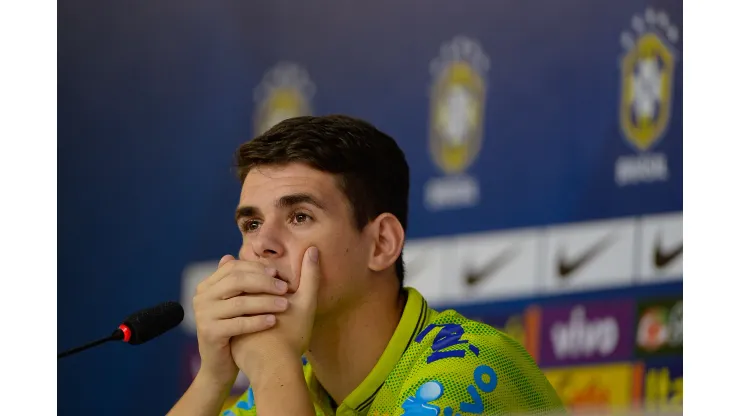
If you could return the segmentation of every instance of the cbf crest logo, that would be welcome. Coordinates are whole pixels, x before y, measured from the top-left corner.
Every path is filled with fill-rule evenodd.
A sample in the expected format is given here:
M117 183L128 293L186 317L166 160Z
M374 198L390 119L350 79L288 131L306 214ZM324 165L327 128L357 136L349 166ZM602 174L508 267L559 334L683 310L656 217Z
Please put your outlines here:
M678 28L672 24L667 13L648 8L643 14L633 15L630 29L621 33L621 44L625 51L620 60L621 78L622 87L620 96L619 115L620 126L624 137L629 144L642 155L621 157L617 162L615 169L615 181L621 186L635 183L663 181L669 177L667 160L665 154L647 154L665 135L670 119L673 88L675 80L675 71L678 55L676 46L679 36Z
M425 201L428 209L440 209L475 205L478 201L479 193L477 181L464 173L478 156L482 144L487 84L486 77L489 67L489 59L477 41L463 36L457 36L440 48L440 55L431 62L432 83L430 106L430 124L429 147L433 161L447 177L434 179L426 184Z
M647 150L659 140L665 132L670 117L676 53L674 46L678 38L678 29L671 25L668 15L664 12L657 12L649 8L643 16L637 15L632 18L632 29L622 33L621 40L625 53L621 60L622 84L620 112L620 123L626 139L641 151Z
M430 149L436 164L447 174L455 174L463 172L474 160L480 150L483 132L483 120L486 86L484 75L488 72L489 61L476 41L461 36L442 46L440 56L432 62L431 69L434 78L431 97Z
M254 119L255 135L260 135L279 122L289 118L312 114L311 102L316 89L306 70L297 64L289 62L281 62L266 72L262 81L255 90L254 97L257 107Z

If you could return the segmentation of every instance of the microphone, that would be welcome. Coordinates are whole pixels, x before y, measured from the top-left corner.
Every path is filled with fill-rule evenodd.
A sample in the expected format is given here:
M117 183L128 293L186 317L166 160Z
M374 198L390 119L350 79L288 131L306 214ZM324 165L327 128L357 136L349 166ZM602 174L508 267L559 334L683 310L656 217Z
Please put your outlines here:
M109 336L58 354L58 359L66 357L96 346L109 341L122 341L132 345L140 345L166 332L180 324L184 317L184 311L182 307L178 302L168 301L153 307L141 310L132 314L124 320L122 324Z

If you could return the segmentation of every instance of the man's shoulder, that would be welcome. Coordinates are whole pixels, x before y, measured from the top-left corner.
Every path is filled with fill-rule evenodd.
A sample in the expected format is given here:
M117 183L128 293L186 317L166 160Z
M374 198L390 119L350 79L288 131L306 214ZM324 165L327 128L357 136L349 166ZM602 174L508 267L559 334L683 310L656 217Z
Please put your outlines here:
M489 412L508 411L540 411L544 409L560 409L561 404L556 394L539 368L524 347L512 338L489 325L468 319L452 309L436 314L416 336L386 383L383 400L391 401L393 396L404 398L404 407L423 403L444 407L448 405L454 410L473 412L483 409ZM460 404L465 402L479 403L475 406Z
M528 351L517 341L505 333L487 324L469 319L453 310L447 310L437 314L434 318L417 336L414 341L418 344L415 363L419 375L430 377L436 373L454 373L460 376L489 373L508 378L515 373L533 383L546 383L545 377Z
M447 357L462 357L479 356L482 351L499 354L529 355L522 345L506 334L487 324L469 319L454 310L446 310L436 314L430 322L419 332L413 341L421 346L420 353L428 352L428 361L432 362ZM449 354L439 353L446 350L453 351L467 351L464 356L460 352ZM458 348L451 348L458 345Z

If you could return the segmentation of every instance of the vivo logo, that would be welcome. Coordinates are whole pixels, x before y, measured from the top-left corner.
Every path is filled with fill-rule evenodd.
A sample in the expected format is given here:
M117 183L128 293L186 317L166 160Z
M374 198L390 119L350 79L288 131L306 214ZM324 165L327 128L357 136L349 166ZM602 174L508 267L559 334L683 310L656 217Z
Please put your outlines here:
M591 320L586 320L586 312L584 306L577 306L571 312L569 322L561 322L554 324L550 331L555 357L559 359L589 358L595 356L607 356L615 351L619 341L619 329L617 321L614 317L599 318Z

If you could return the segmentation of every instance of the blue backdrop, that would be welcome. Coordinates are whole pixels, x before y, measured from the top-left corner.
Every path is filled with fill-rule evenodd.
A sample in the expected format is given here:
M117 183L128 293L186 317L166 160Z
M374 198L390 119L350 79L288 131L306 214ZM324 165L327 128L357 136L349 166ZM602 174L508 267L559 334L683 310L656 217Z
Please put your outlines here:
M450 2L441 0L349 2L323 0L254 2L137 1L99 2L77 0L59 3L58 62L59 209L58 250L58 350L107 334L129 312L180 296L180 277L186 264L236 252L240 239L232 218L240 187L230 169L234 148L255 134L261 108L308 106L313 114L346 113L368 119L397 139L407 154L412 171L409 238L552 224L682 210L682 126L681 2L671 1L514 0ZM181 395L180 332L174 331L144 346L108 345L58 362L58 414L164 414ZM665 30L668 49L674 65L668 99L657 104L666 126L656 127L647 144L628 139L620 112L624 91L622 68L630 30L641 32L633 17L650 8L668 13L669 25L658 15L643 21ZM459 71L460 78L478 92L479 116L469 119L470 147L459 162L439 163L432 131L436 87L445 86L435 77L433 60L463 54L470 64ZM660 173L632 174L654 180L624 185L615 178L619 158ZM298 63L299 75L265 79L280 62ZM287 97L269 104L270 86L289 84ZM470 192L455 197L455 183Z

